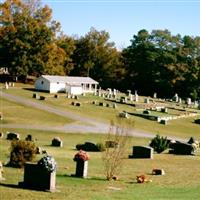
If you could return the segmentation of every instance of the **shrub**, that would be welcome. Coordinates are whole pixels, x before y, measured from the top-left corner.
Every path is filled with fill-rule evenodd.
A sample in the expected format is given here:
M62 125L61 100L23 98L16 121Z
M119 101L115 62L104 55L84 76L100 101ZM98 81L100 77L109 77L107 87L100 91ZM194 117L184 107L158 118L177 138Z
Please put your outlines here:
M98 143L96 144L98 151L103 152L101 151L105 151L105 145L102 143Z
M150 145L149 146L153 148L155 152L156 151L158 153L160 153L167 149L169 144L166 136L165 138L160 136L161 135L156 135L156 137L154 137L151 141Z
M90 142L86 142L83 144L77 144L76 147L77 150L92 151L96 152L103 151L105 150L105 146L101 143L99 143L95 144Z
M23 167L25 162L33 160L36 154L36 147L34 142L30 141L19 140L15 140L11 142L11 148L10 157L9 166L15 167L19 167L19 168Z

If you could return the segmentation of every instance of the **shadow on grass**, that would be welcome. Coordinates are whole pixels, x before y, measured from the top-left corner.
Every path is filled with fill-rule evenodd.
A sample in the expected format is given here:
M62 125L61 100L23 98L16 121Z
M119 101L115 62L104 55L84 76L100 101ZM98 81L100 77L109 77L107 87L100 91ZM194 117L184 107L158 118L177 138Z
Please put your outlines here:
M34 88L23 88L21 89L26 90L34 92L39 91Z
M19 185L12 184L0 183L0 186L12 188L18 189L21 188Z
M33 187L28 186L24 185L24 183L23 182L19 182L19 184L18 185L12 184L0 183L0 186L11 188L18 189L32 190L36 191L45 192L60 192L57 190L53 190L51 191L47 189L45 189Z
M66 178L67 177L68 178L85 180L100 181L108 181L104 178L96 177L88 177L84 178L75 176L75 174L70 174L72 175L66 174L58 174L60 175L56 175L56 177L61 178Z

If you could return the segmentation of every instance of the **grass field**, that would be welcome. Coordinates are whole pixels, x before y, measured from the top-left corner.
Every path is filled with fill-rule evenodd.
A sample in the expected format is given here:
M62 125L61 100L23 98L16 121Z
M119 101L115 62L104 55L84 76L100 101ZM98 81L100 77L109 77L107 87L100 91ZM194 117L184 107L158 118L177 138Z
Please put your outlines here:
M200 175L199 170L200 156L199 152L196 156L176 156L167 153L167 151L162 154L154 154L154 159L128 159L128 155L132 153L132 145L148 145L149 141L148 139L138 138L130 138L129 142L123 162L123 168L119 177L119 181L106 181L104 176L103 163L101 157L101 153L97 152L90 152L88 179L74 178L69 176L75 172L75 164L72 159L76 151L74 146L78 143L82 143L86 141L103 142L106 137L102 135L82 134L72 134L47 132L29 131L29 134L31 134L37 139L36 144L40 146L56 159L58 165L56 185L58 192L52 193L30 190L18 188L18 182L23 180L23 169L4 167L4 176L6 180L0 182L0 196L2 200L8 200L15 199L20 200L51 199L62 200L66 199L73 200L104 200L125 199L130 200L134 199L147 200L159 200L164 199L168 200L183 199L193 199L191 200L199 199ZM8 159L10 142L4 139L1 139L1 160L5 162ZM64 147L62 148L50 147L51 139L56 136L58 136L64 141ZM152 181L151 183L139 184L136 183L135 176L142 174L146 174ZM167 174L163 176L156 176L150 175L152 168L163 168ZM25 138L27 132L23 130L14 130L20 133L22 138ZM37 161L42 156L38 156L35 161Z
M4 117L1 123L24 124L29 125L27 124L34 125L49 125L51 126L62 125L73 122L71 119L64 118L58 115L53 114L23 105L10 101L9 101L2 98L1 97L0 102L1 107L0 112L2 112Z
M32 86L28 85L20 85L20 87L12 88L7 89L9 90L2 90L8 93L13 94L24 97L32 101L36 101L45 105L49 105L55 108L73 112L83 116L87 116L96 120L106 122L108 123L118 115L118 113L124 110L131 112L135 111L134 107L122 104L117 104L117 109L116 109L94 105L93 106L92 101L96 100L98 102L103 102L113 104L109 101L105 101L103 98L91 95L81 96L79 100L76 100L82 103L82 106L79 107L71 105L71 101L76 101L72 99L67 99L65 94L58 94L61 96L57 99L55 99L52 94L45 93L41 92L38 92L39 95L42 95L47 97L45 101L40 101L32 98L33 91L31 90ZM199 117L192 117L186 118L170 121L167 126L160 124L154 121L152 121L135 116L130 116L131 120L134 121L134 128L137 129L150 132L155 134L159 134L165 136L173 136L181 138L188 138L192 136L199 138L200 126L194 123L194 119ZM174 114L180 114L180 111L169 110ZM13 114L9 112L10 116ZM57 123L54 120L53 123ZM196 111L200 112L197 109ZM50 125L53 122L51 121Z
M53 193L22 189L18 187L18 182L23 181L23 169L4 167L4 173L5 181L0 181L0 199L3 200L44 200L48 199L59 200L113 200L117 199L122 200L199 200L200 194L200 170L199 166L200 160L200 152L195 156L181 156L168 154L168 150L161 154L154 154L154 159L128 159L128 155L132 153L132 145L148 145L150 141L146 138L140 138L130 137L125 156L123 160L123 167L118 181L106 181L103 168L102 153L96 152L90 152L88 179L75 178L70 176L75 173L75 163L72 158L76 152L75 147L76 144L88 141L96 143L105 141L105 135L84 133L86 134L70 133L65 133L49 131L38 131L30 129L11 129L1 127L1 132L11 131L20 133L20 136L23 140L29 133L36 139L36 144L44 149L55 158L57 165L57 169L56 184L57 192ZM25 89L26 85L21 84L18 88L10 88L4 92L17 95L22 96L32 101L36 101L63 110L69 110L81 115L90 117L100 121L108 122L116 116L120 112L124 110L131 111L135 109L131 106L119 104L117 109L97 106L91 103L93 100L104 101L102 98L90 96L80 97L79 101L83 104L80 108L71 105L71 99L67 99L63 93L57 100L47 93L39 93L48 97L45 101L36 100L32 98L33 91ZM59 126L73 121L69 119L65 119L53 114L8 101L1 98L1 112L3 112L4 118L1 122L9 124L29 124L53 126ZM173 136L186 139L192 136L199 140L200 126L193 123L194 117L175 120L165 126L153 121L138 117L133 116L129 117L134 121L134 128L160 134L167 136ZM0 160L5 163L9 158L10 141L6 140L4 135L4 138L0 138ZM142 184L136 184L136 175L146 174L153 182ZM52 140L55 136L62 138L64 146L60 148L50 146ZM153 168L163 168L167 174L163 176L152 176L151 172ZM40 159L42 155L38 155L35 160L36 162Z

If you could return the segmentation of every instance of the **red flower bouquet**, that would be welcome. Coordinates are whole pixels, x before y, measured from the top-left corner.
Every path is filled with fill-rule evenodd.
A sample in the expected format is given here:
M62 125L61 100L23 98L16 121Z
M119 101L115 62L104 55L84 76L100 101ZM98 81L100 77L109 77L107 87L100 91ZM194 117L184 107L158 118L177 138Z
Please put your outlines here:
M77 153L76 153L73 159L75 161L85 161L89 160L89 156L88 155L85 151L81 150Z

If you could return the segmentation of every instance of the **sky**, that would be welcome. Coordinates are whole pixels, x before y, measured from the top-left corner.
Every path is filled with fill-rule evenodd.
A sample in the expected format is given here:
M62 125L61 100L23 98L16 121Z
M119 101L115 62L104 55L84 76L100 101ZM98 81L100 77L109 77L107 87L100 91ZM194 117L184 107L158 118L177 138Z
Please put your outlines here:
M168 29L173 35L182 34L180 35L200 36L200 0L42 0L42 4L46 4L53 10L53 19L61 23L62 30L66 35L73 36L73 35L82 36L89 32L91 27L93 27L99 31L104 30L110 33L110 41L115 43L116 47L120 49L124 48L130 45L130 40L137 34L139 30L144 29L150 32L156 29Z

